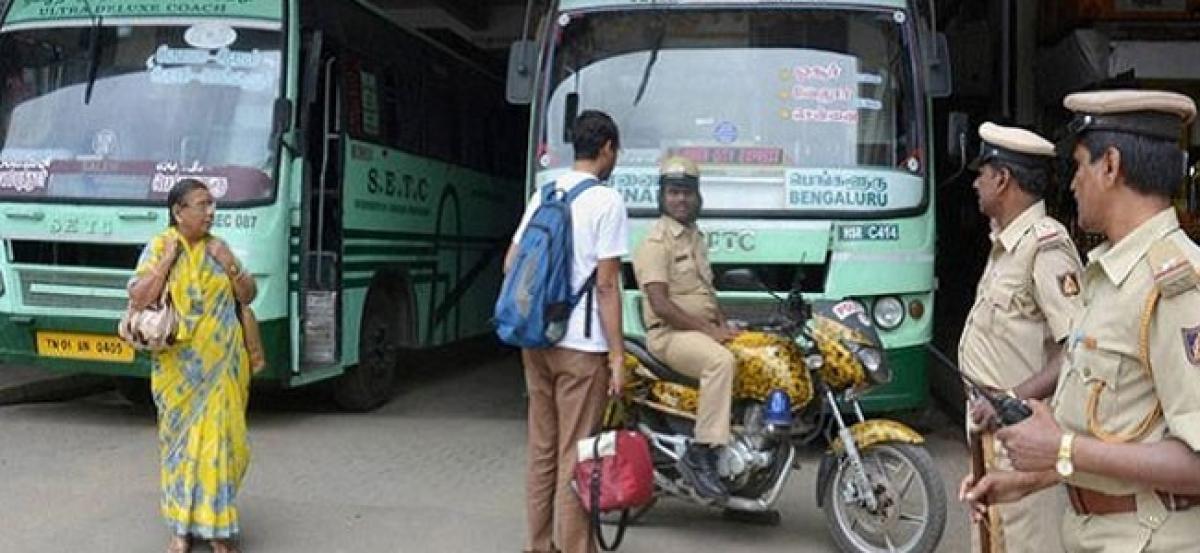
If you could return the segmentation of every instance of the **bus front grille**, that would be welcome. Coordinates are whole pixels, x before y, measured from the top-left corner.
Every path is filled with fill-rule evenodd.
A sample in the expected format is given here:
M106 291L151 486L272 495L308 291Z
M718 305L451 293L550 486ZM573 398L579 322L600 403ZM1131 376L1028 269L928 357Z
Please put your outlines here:
M121 274L31 269L19 269L17 272L24 306L35 307L102 310L120 312L125 309L128 299L126 287L129 277Z

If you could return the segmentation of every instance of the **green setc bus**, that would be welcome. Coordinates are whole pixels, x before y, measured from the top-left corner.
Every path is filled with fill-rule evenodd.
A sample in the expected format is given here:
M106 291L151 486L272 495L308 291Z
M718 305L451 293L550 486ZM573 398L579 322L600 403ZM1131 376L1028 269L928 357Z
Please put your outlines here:
M871 411L918 409L927 400L926 349L932 330L935 219L929 127L931 98L948 90L944 42L930 31L928 7L903 0L786 1L634 0L558 0L541 18L536 41L519 41L511 51L507 94L510 102L532 104L527 188L550 180L570 167L570 121L583 109L600 109L612 115L621 129L622 150L610 184L623 194L631 217L633 249L657 215L657 163L669 155L685 155L700 164L704 205L700 225L707 237L715 273L734 268L752 268L774 292L802 289L808 299L857 299L880 327L895 380L864 398ZM766 293L721 291L720 302L731 318L749 321L770 317L777 305ZM631 270L625 271L625 329L635 335L642 331L640 298Z
M148 360L115 337L115 325L126 305L126 285L142 246L166 225L165 194L182 178L197 178L208 185L219 203L213 232L226 240L256 279L260 293L253 306L260 318L269 364L259 379L287 387L335 378L335 399L347 409L366 410L388 401L407 353L487 333L504 250L521 210L524 115L503 102L503 75L463 48L454 48L397 25L371 5L354 0L12 0L0 26L0 262L0 362L38 365L60 371L114 375L132 390L148 372Z

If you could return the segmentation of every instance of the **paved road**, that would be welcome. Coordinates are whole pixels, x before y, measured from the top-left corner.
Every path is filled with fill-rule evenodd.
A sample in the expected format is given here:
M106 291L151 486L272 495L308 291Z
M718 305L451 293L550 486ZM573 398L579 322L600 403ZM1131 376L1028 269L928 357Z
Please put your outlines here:
M243 547L247 553L470 552L515 552L521 549L523 532L522 475L524 429L522 385L516 356L492 356L485 360L448 363L407 378L411 385L378 413L360 415L337 413L317 392L257 399L250 412L253 462L238 503L242 511ZM156 447L153 414L130 406L111 392L71 401L0 407L0 552L155 552L164 550L167 534L157 515ZM627 537L620 551L660 553L750 551L756 553L833 551L822 513L815 508L812 486L817 466L809 461L792 480L780 507L785 519L778 528L722 520L717 513L671 500L660 503ZM931 417L930 446L950 493L966 468L965 450L956 439L959 431L942 417ZM953 501L941 552L967 551L969 539L963 512Z

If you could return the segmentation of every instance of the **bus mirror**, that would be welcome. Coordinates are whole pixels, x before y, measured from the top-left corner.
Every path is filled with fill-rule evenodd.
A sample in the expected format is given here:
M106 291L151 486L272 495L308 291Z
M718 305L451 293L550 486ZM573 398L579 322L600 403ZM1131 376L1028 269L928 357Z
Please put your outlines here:
M506 98L509 103L517 105L526 105L531 102L534 84L534 70L538 54L536 41L530 40L515 41L511 46L509 54L506 88Z
M290 129L292 116L292 102L285 98L277 98L274 103L273 108L271 137L273 146L279 146L286 131Z
M951 63L947 39L944 33L935 33L934 38L934 46L932 54L927 62L928 68L928 93L935 98L945 98L951 95L953 90Z
M273 134L280 134L289 129L292 116L292 102L285 98L279 98L274 101L273 110L272 130Z

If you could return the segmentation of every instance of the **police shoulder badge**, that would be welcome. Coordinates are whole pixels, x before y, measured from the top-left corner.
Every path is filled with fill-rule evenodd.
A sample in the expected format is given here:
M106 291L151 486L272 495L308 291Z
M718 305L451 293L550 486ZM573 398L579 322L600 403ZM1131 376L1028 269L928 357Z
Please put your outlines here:
M1184 346L1184 348L1188 361L1194 366L1200 366L1200 325L1194 327L1181 329Z
M1058 276L1058 281L1061 293L1066 297L1072 297L1077 296L1080 292L1080 287L1078 277L1075 272L1068 272Z

